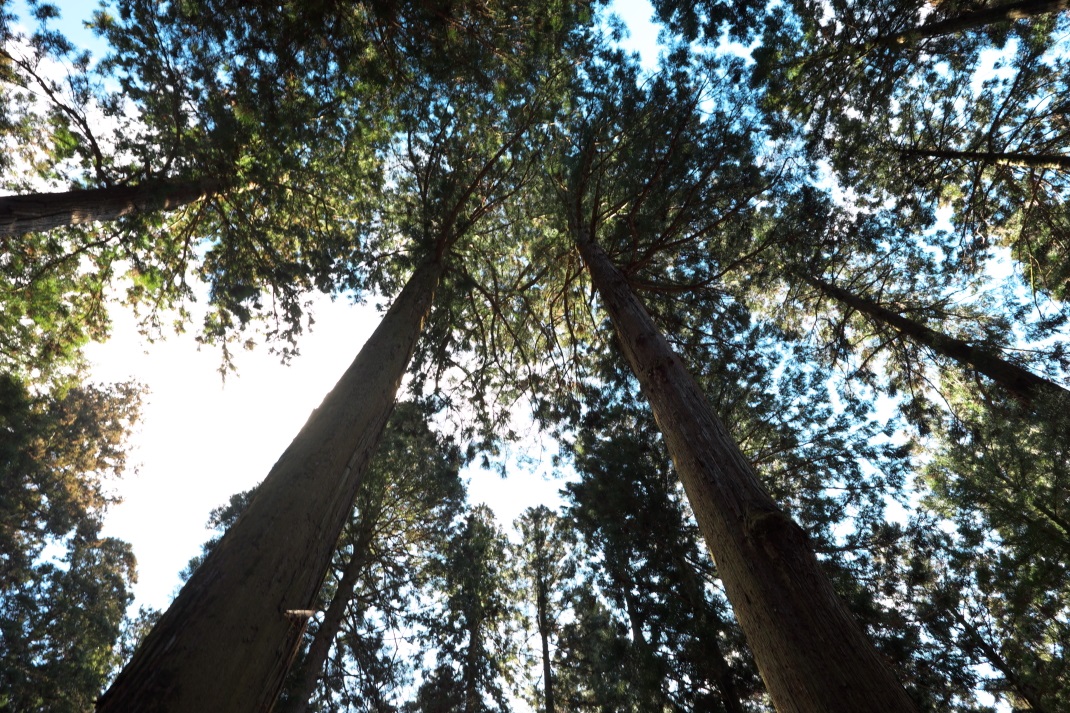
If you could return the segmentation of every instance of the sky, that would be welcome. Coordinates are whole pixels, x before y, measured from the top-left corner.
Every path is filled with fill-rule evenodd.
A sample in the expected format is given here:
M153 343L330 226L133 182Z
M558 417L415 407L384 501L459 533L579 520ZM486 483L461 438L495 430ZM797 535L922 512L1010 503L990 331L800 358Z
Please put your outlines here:
M106 515L104 534L130 542L139 566L133 607L166 608L180 585L179 574L211 534L205 526L211 510L262 479L347 367L380 319L374 300L362 305L321 297L314 304L315 328L300 339L300 355L287 366L262 346L235 356L237 371L222 379L218 370L222 359L218 349L196 345L195 330L149 343L139 334L135 317L123 307L112 308L113 332L108 342L87 347L92 380L105 383L135 379L149 389L140 419L131 439L127 473L114 485L114 492L122 501ZM552 478L544 442L511 446L515 455L527 455L536 465L512 468L508 478L474 468L465 470L471 503L488 503L502 525L507 526L527 507L540 504L558 505L563 481ZM649 22L653 12L647 0L617 0L611 7L632 31L624 48L640 52L648 68L656 63L656 27ZM58 26L76 43L88 43L95 56L106 49L79 25L94 8L80 0L59 0L63 20ZM25 4L18 2L13 12L25 18Z

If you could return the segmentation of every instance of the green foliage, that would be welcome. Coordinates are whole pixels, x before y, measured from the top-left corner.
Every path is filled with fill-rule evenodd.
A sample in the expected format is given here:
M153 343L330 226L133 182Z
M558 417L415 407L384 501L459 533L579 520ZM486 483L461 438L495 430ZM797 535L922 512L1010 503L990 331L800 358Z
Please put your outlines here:
M1057 378L1065 374L1065 310L1040 298L1064 299L1070 284L1066 168L1032 161L1070 153L1066 128L1067 60L1061 15L937 32L934 23L973 11L967 2L655 2L668 33L660 72L645 73L595 27L597 3L477 2L334 3L122 0L93 19L112 52L97 66L48 27L55 11L36 4L39 31L14 43L5 22L1 64L5 186L25 192L36 180L77 187L149 186L163 194L186 181L211 183L205 198L171 213L4 240L0 278L0 366L26 380L58 379L86 341L107 336L106 302L117 278L154 329L165 310L206 295L210 307L201 340L226 343L261 319L268 337L296 346L309 293L393 293L413 266L434 257L448 266L414 361L412 386L493 456L514 405L528 399L536 422L560 435L579 474L563 512L529 508L511 545L484 506L464 510L458 446L428 426L431 408L400 403L361 490L320 596L346 605L338 622L311 621L306 644L326 636L331 649L310 705L314 710L506 711L511 694L547 706L542 638L560 710L738 712L769 709L762 685L641 395L617 356L574 243L598 242L654 316L776 501L805 529L835 587L922 708L987 713L982 690L1021 711L1070 707L1065 658L1070 530L1065 408L1047 402L1027 407L816 284L822 278L937 331ZM10 473L0 485L0 633L14 663L1 674L0 709L84 709L111 667L133 562L123 544L99 538L99 516L109 499L97 475L119 471L133 390L73 389L59 400L33 396L13 376L0 383L0 454ZM994 292L990 258L998 245L1010 249L1025 281ZM240 494L210 517L220 531L237 519L252 493ZM715 50L723 38L754 43L752 60ZM319 664L305 660L296 669L285 704L305 703L295 680ZM923 436L909 444L888 396ZM49 79L45 67L58 58L72 69L65 83ZM115 134L100 135L98 116L115 123ZM998 50L994 74L977 74ZM128 639L151 617L127 623Z
M30 395L19 380L6 374L0 380L0 462L4 467L0 480L0 649L4 653L0 672L0 709L15 711L83 711L89 709L119 660L115 650L135 577L134 560L129 544L100 535L103 513L112 501L109 481L124 470L125 440L138 411L140 391L128 383L106 388L80 385L55 396Z
M354 710L396 710L417 664L399 648L398 640L406 637L420 608L417 592L427 577L431 558L444 548L451 524L461 508L465 489L457 474L463 460L456 444L429 427L430 412L425 405L407 401L397 404L359 493L351 520L340 542L332 569L321 595L324 607L337 596L348 596L345 617L336 631L324 630L322 622L310 631L309 637L330 636L334 643L313 699L316 706ZM356 577L351 594L340 593L337 588L347 575ZM292 686L287 700L303 693ZM297 673L302 674L308 660L297 663Z
M209 308L201 338L210 341L230 341L252 321L265 322L265 337L291 346L304 325L307 292L366 288L353 265L361 259L360 236L381 183L381 149L389 139L376 87L343 74L317 74L313 56L300 74L293 58L274 60L266 47L281 40L277 26L236 24L223 7L210 14L190 3L148 3L132 0L95 16L95 29L111 43L113 53L97 64L74 54L70 44L43 21L39 30L11 52L13 103L29 91L43 96L44 108L20 112L24 134L44 125L54 145L29 164L27 181L6 183L25 193L35 176L78 187L141 187L163 200L190 184L206 186L206 197L166 215L138 214L92 230L65 231L13 242L22 263L12 272L11 329L50 331L39 315L52 306L72 333L54 332L65 353L75 352L86 339L104 337L108 322L104 308L88 312L82 304L101 304L116 279L128 278L126 301L141 309L149 331L159 330L161 314L178 307L177 326L185 327L191 317L184 307L207 289ZM67 65L65 81L51 79L54 64Z
M62 381L71 369L80 363L80 350L89 340L104 340L109 332L106 311L106 286L111 275L110 256L87 255L84 260L68 255L69 244L58 234L34 234L18 241L2 240L6 259L0 264L0 304L0 369L40 383Z
M524 697L537 709L550 710L548 700L556 695L553 690L556 677L551 651L559 638L569 599L573 597L577 564L575 555L576 537L570 521L545 506L537 506L526 509L513 524L521 539L513 547L510 554L514 561L516 576L515 584L523 600L517 602L524 628L528 635L528 653L521 653L521 674L537 670L542 674L539 679L532 678Z
M1059 404L1042 404L1039 410L1028 409L1001 395L980 393L960 382L954 390L953 410L942 432L941 448L925 472L931 491L927 505L955 525L934 558L932 581L926 608L939 640L958 647L974 662L992 667L993 672L981 684L1014 705L1057 711L1068 704L1066 651L1070 632L1065 622L1070 611L1070 530L1066 503L1070 502L1070 457L1066 451L1067 414Z
M492 512L485 506L475 506L455 526L443 552L437 554L428 566L428 584L443 597L441 601L420 617L425 641L434 643L438 649L435 667L427 673L417 692L415 700L405 706L405 710L422 712L454 710L476 713L509 710L503 681L512 653L508 627L513 589L507 578L508 572L506 563L507 541L495 523Z

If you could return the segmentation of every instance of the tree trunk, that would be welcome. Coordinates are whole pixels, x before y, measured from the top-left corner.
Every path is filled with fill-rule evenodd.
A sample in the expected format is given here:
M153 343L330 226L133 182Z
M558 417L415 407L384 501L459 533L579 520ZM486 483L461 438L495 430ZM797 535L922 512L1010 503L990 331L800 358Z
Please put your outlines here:
M483 642L480 630L483 623L482 619L477 620L473 618L467 622L468 646L465 656L465 662L462 670L464 693L464 706L463 713L476 713L481 710L482 697L479 690L479 660L483 652Z
M1003 4L963 13L959 15L941 20L924 24L906 31L882 36L873 40L873 44L908 44L923 39L953 34L997 23L1011 21L1064 11L1070 7L1070 0L1019 0L1021 1Z
M800 278L834 299L893 328L917 343L973 369L991 379L1021 401L1028 404L1041 394L1048 394L1060 399L1070 399L1070 392L1058 385L1025 369L960 340L938 332L888 309L872 301L812 276L799 274Z
M549 646L549 621L547 597L547 585L543 578L544 573L540 573L540 579L537 585L537 610L539 634L541 639L542 656L544 683L545 713L555 713L555 705L552 681L552 673Z
M353 546L353 552L344 570L334 595L314 636L304 660L300 677L290 692L289 700L286 706L287 713L305 713L321 677L331 647L337 637L360 575L370 562L367 550L374 533L373 523L362 520L359 533Z
M276 463L243 514L198 569L100 701L98 711L137 711L141 713L204 711L220 713L269 711L285 679L287 664L331 560L340 533L348 517L363 474L375 450L430 307L444 266L437 260L421 264L348 370Z
M1070 156L1055 154L1004 153L928 149L900 148L896 150L903 156L929 158L951 159L983 162L993 164L1070 171Z
M621 347L649 402L735 612L777 711L814 713L916 711L912 701L840 601L820 566L802 529L776 506L696 383L653 322L622 274L582 227L576 239L594 285L615 328Z
M218 181L203 180L184 182L150 182L134 186L121 186L51 193L40 193L0 197L0 237L13 236L95 221L111 221L127 215L158 210L171 210L200 200L221 190L222 184Z

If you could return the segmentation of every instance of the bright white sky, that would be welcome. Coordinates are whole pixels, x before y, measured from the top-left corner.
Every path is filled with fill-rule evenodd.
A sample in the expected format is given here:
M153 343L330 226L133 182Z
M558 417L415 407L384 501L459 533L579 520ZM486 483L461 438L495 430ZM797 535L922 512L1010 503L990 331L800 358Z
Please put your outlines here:
M212 348L198 349L192 332L149 344L139 336L134 319L126 310L113 310L114 327L111 340L88 348L93 380L109 382L137 379L150 390L131 445L130 468L115 489L124 501L110 510L104 532L131 543L137 558L139 575L134 606L167 607L180 583L179 574L210 534L204 527L210 510L226 502L231 494L250 488L261 480L354 357L380 319L373 303L361 306L323 298L315 306L316 327L300 342L301 356L285 367L265 348L236 354L238 372L221 381L219 352ZM530 505L558 503L561 483L526 471L504 480L495 473L468 470L470 500L492 506L501 524L506 525ZM617 0L613 7L635 34L624 47L641 53L649 67L656 59L656 28L649 22L653 12L647 0ZM92 9L78 0L58 0L64 16L61 26L76 43L94 40L77 25ZM21 17L27 16L21 2L13 10ZM93 44L95 56L103 52L98 42Z

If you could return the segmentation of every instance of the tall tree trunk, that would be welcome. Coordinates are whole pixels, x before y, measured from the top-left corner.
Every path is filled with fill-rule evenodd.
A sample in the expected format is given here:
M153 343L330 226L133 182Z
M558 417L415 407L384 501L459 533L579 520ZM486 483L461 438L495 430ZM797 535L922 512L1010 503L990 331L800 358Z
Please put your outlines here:
M878 321L888 325L918 343L965 366L970 367L996 382L1021 401L1028 404L1041 394L1051 395L1070 404L1070 392L1058 385L1021 367L993 355L966 342L936 331L884 307L873 301L850 292L811 275L796 273L802 279L828 296Z
M549 623L547 587L545 580L545 573L540 573L540 578L537 584L537 612L539 633L541 640L544 685L545 713L555 713L555 705L552 681L552 672L549 645Z
M1066 171L1070 171L1070 156L1054 154L1006 153L965 151L934 149L897 148L899 155L914 157L949 159L975 161L993 164L1038 168L1046 168Z
M997 23L1029 18L1063 11L1070 8L1070 0L1020 0L1016 2L1006 3L963 13L946 19L923 24L912 29L879 37L871 42L876 45L907 44L923 39L953 34Z
M578 246L626 357L649 402L735 612L778 712L814 713L916 711L913 702L841 602L820 567L803 530L776 506L696 383L658 329L620 271L584 229L575 227Z
M289 658L315 599L366 468L374 452L427 315L444 266L437 259L418 268L348 370L279 459L240 518L195 573L100 701L98 711L137 711L141 713L204 711L223 713L269 710L283 683Z
M200 200L221 190L223 185L218 181L202 180L183 182L149 182L134 186L121 186L50 193L25 194L0 197L0 237L13 236L95 221L111 221L127 215L158 210L171 210Z
M370 562L368 547L373 537L375 521L365 518L360 521L359 533L353 545L353 552L343 571L334 595L313 638L303 662L300 677L289 692L289 698L286 708L287 713L305 713L321 677L331 647L337 637L360 575Z

